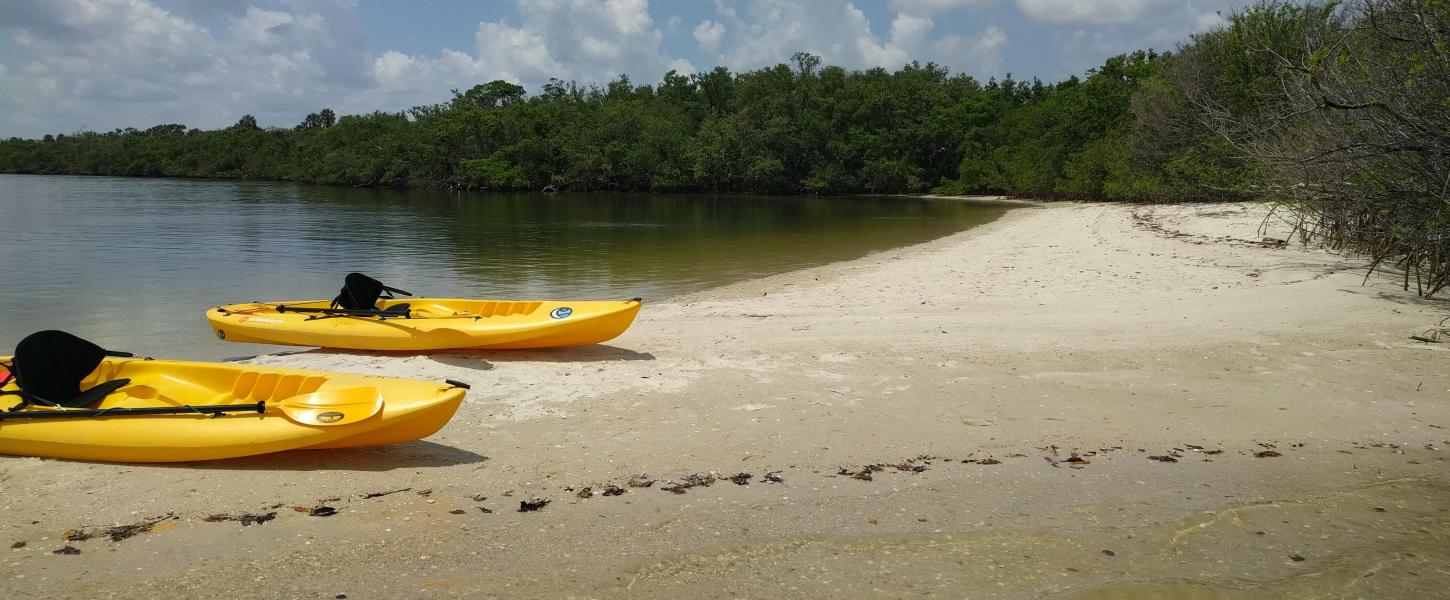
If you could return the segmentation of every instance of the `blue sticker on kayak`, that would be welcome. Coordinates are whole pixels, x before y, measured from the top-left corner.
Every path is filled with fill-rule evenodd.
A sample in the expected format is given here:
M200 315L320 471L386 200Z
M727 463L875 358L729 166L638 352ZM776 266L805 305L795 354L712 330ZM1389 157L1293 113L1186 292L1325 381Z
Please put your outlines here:
M572 315L573 309L569 307L559 307L550 312L550 316L554 319L565 319Z

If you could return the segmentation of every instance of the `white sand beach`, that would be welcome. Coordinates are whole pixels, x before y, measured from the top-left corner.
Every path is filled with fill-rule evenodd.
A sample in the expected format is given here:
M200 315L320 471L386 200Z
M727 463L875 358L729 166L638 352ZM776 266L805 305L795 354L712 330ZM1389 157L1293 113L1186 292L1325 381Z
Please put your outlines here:
M1262 243L1288 232L1259 205L1124 205L1056 203L1015 209L991 224L916 246L647 304L631 331L605 345L565 350L399 355L316 351L257 357L254 363L470 382L474 386L453 423L427 441L387 448L300 452L205 464L116 466L0 456L0 591L11 598L451 598L455 597L634 598L816 597L1121 598L1437 597L1450 581L1450 345L1409 340L1449 315L1450 303L1419 299L1389 273L1365 277L1364 262L1310 248ZM65 533L168 517L130 539L66 541ZM275 518L251 526L207 516L270 513ZM667 491L695 474L714 483ZM519 513L521 500L548 499L540 510ZM293 509L337 508L324 518Z

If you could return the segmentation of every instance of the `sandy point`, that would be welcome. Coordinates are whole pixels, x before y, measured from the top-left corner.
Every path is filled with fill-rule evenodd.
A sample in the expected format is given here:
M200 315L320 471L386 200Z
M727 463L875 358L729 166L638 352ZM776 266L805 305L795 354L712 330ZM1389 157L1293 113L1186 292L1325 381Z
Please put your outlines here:
M1166 598L1310 597L1348 588L1365 597L1432 597L1450 584L1450 515L1444 508L1450 485L1450 345L1410 340L1449 314L1449 306L1402 291L1394 273L1365 276L1363 262L1281 241L1289 229L1256 204L1151 206L1053 203L1010 211L992 223L934 241L649 304L632 330L606 345L554 351L397 354L316 352L256 357L254 363L472 382L474 387L453 424L427 441L389 448L295 453L205 464L143 467L0 457L2 543L15 544L0 571L0 589L40 597L188 597L232 593L255 597L997 597ZM66 541L67 531L91 531L173 515L130 539ZM272 514L263 523L209 518ZM523 513L520 502L550 501Z

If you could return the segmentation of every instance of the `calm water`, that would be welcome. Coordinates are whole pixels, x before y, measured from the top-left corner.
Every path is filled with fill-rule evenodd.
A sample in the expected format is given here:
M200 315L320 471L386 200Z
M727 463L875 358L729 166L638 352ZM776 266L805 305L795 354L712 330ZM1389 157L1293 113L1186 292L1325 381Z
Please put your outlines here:
M65 329L108 347L156 356L213 359L266 351L265 347L214 341L202 315L207 307L250 300L322 298L335 295L345 272L361 271L416 294L457 297L623 299L639 296L647 300L842 259L942 236L996 218L1003 209L920 199L631 195L524 195L353 189L276 183L0 175L0 268L5 276L0 298L0 354L9 353L22 336L43 328Z

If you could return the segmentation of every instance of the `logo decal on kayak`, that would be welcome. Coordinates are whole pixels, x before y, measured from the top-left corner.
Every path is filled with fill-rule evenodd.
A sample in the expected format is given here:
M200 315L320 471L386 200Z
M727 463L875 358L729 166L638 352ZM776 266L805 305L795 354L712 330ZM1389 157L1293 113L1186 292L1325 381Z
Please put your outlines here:
M226 335L224 331L220 329L216 331L216 335L218 339L224 340L226 339Z
M333 411L319 413L315 418L317 422L327 424L336 423L344 418L344 413Z
M281 324L285 321L278 319L274 319L250 316L244 316L239 319L239 322L250 322L272 324Z
M550 312L550 316L554 319L565 319L572 315L573 309L569 307L559 307Z

